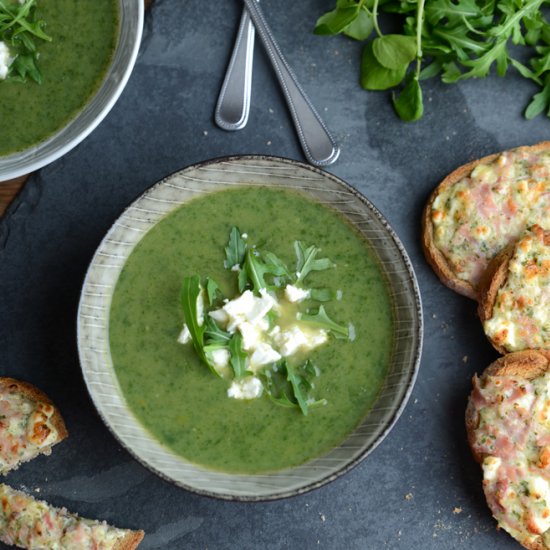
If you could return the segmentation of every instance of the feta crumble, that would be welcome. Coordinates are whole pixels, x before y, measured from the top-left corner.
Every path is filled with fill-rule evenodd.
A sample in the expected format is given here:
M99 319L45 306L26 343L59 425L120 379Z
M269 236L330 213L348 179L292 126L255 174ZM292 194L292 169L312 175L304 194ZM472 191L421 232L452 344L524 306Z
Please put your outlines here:
M2 80L6 78L8 74L10 66L14 59L10 54L10 52L6 44L2 41L0 41L0 79Z
M290 284L285 287L285 296L289 302L294 303L302 302L304 300L310 297L310 290L300 288Z
M239 399L254 399L260 397L263 391L263 387L261 382L256 376L249 376L240 379L234 380L227 391L228 397Z

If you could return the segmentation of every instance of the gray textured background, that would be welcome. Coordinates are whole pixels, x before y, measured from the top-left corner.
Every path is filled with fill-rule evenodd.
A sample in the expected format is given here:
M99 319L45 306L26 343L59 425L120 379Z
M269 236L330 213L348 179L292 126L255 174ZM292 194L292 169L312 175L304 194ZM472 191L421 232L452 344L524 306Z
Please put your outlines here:
M110 434L96 414L83 383L77 355L75 322L80 288L88 264L99 241L122 209L145 189L168 174L193 163L229 154L262 153L303 160L285 105L263 51L257 46L251 115L246 129L229 134L214 127L213 112L240 14L239 1L207 2L196 0L156 0L146 19L144 39L135 70L119 102L99 128L70 154L34 175L0 223L0 373L30 380L48 392L63 412L72 436L47 458L42 457L12 473L6 481L85 516L101 518L123 527L143 528L147 534L141 549L365 549L394 548L452 549L519 548L504 532L497 533L480 488L480 472L466 448L463 414L472 374L481 371L497 356L482 334L473 303L440 285L424 260L419 243L420 214L430 190L452 169L476 157L545 139L550 129L549 119L523 120L521 111L535 88L511 74L505 81L496 77L449 86L433 81L426 82L426 115L420 122L406 125L394 116L387 93L366 93L357 85L361 45L341 37L325 38L311 34L316 18L333 6L333 0L265 0L262 5L282 48L310 97L343 147L339 161L329 169L365 194L389 220L407 248L416 270L422 294L425 314L425 342L422 364L415 389L401 419L385 441L356 469L328 486L296 498L265 504L230 503L197 496L166 483L137 463Z

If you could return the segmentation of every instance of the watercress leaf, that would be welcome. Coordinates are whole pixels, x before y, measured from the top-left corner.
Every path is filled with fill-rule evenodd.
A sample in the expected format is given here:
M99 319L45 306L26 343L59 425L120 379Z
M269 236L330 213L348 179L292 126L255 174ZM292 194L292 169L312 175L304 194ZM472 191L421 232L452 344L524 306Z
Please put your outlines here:
M318 35L333 35L341 33L349 25L353 22L358 15L359 11L357 5L353 5L348 7L337 7L336 9L322 15L317 21L315 26L314 33Z
M355 19L344 29L343 33L350 38L360 41L366 40L372 33L374 26L373 18L369 12L365 9L361 9Z
M537 74L532 71L527 67L518 61L513 58L509 60L516 70L525 78L530 79L534 81L539 84L543 84Z
M443 70L441 78L444 83L451 83L455 82L460 79L462 73L457 64L453 62L449 62L447 63L443 63L442 68Z
M340 325L331 319L326 312L323 305L321 305L316 313L312 314L302 313L298 313L298 319L302 322L313 325L331 332L335 337L345 339L349 338L349 331L348 327Z
M372 42L372 49L374 56L380 65L388 69L397 70L408 66L410 62L414 60L417 52L416 41L415 37L396 34L390 34L375 38Z
M310 272L325 270L336 266L327 258L317 258L320 249L314 245L307 247L300 241L295 241L294 244L295 253L297 258L296 269L296 282L304 281Z
M245 242L242 238L240 231L237 227L233 226L230 231L229 242L225 248L226 258L225 266L229 269L233 268L235 266L242 266L247 247Z
M20 76L23 82L28 76L37 83L42 84L42 75L35 62L34 56L31 54L19 54L10 66L10 73L13 72Z
M436 76L442 71L442 67L439 61L436 60L424 67L420 72L418 77L419 81L428 79Z
M230 360L230 364L234 372L235 378L240 378L246 375L247 371L247 367L246 363L247 355L242 346L242 336L237 331L231 338L229 342Z
M379 63L374 55L371 41L364 47L362 56L361 67L361 86L368 90L385 90L397 85L402 81L406 74L407 66L402 67L394 70L386 68Z
M423 100L421 88L417 78L413 77L407 83L399 95L393 94L392 98L394 107L400 118L405 121L415 121L421 118L423 114Z

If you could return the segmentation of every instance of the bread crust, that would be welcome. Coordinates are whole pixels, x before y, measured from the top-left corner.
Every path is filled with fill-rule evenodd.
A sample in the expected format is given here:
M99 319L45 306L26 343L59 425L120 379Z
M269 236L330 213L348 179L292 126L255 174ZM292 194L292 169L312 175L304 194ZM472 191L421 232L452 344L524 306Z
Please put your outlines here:
M543 375L550 370L550 350L527 350L511 353L499 358L486 368L480 379L491 376L517 376L529 381ZM475 446L475 431L479 425L479 416L472 401L472 395L470 395L466 409L465 420L468 442L472 453L476 461L481 464L486 457L486 455L477 452ZM532 541L517 541L529 550L550 550L550 548L546 545L542 536L539 536Z
M478 301L479 289L467 281L457 277L446 258L435 244L433 225L431 217L433 203L441 192L464 179L480 164L489 164L498 158L504 152L500 152L477 159L459 167L444 178L432 192L427 202L422 215L422 246L427 261L443 284L460 294ZM531 146L524 146L512 149L514 151L527 151L534 153L541 151L550 150L550 141L545 141Z
M499 290L505 285L508 279L509 265L511 260L515 253L516 249L517 241L509 245L493 258L480 281L478 297L478 314L482 323L487 321L492 318L495 305ZM506 347L500 345L488 336L488 338L493 347L503 355L510 352ZM550 231L544 231L544 242L545 246L550 246Z
M62 415L56 406L48 396L41 390L32 384L28 382L23 381L8 377L0 377L0 393L8 392L11 393L18 393L37 405L41 403L50 405L54 410L50 420L59 435L56 440L52 445L57 443L68 437L68 433Z
M114 550L135 550L138 546L144 537L144 531L140 530L136 531L130 531L124 538L119 540L113 549Z

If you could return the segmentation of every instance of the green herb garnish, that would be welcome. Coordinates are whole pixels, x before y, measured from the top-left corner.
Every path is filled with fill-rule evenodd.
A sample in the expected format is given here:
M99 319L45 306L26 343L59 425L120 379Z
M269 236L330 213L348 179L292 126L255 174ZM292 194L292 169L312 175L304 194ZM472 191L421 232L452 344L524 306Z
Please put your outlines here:
M34 15L36 0L25 0L22 4L0 0L0 41L5 43L14 59L9 68L8 77L14 80L25 82L27 77L40 84L42 80L42 74L38 66L39 54L35 40L51 41L51 37L42 30L45 25L44 21L34 19Z
M481 0L337 0L335 9L321 16L317 21L314 33L322 35L344 34L359 41L365 41L360 72L361 85L368 90L393 90L392 97L394 108L402 120L413 121L422 117L424 110L421 81L439 75L444 83L453 83L464 79L485 77L494 69L499 76L504 76L510 66L541 88L534 96L524 112L526 118L530 119L544 112L550 117L550 26L542 10L550 3L546 0L496 0L488 2ZM391 14L403 32L386 34L381 30L380 13Z
M198 275L183 278L181 301L184 318L197 355L217 376L235 381L244 380L250 376L257 376L268 396L279 405L299 409L305 416L312 406L327 402L313 397L314 386L313 381L320 373L309 359L297 361L293 353L286 352L287 357L283 357L270 345L275 345L275 336L269 336L265 326L282 330L278 323L280 311L271 309L265 313L263 335L269 339L260 343L271 351L264 363L251 367L253 353L244 348L244 326L236 330L223 320L228 315L222 304L229 301L213 278L206 278L203 283ZM310 273L336 267L328 258L318 258L320 249L313 245L307 246L297 240L294 244L296 259L296 271L291 271L282 259L271 252L262 250L246 241L237 228L233 227L230 232L229 241L225 249L225 267L236 274L240 294L251 291L260 305L268 292L281 294L288 283L300 288ZM347 328L330 319L322 304L314 314L307 310L300 312L296 303L287 304L296 320L293 330L300 325L323 342L329 333L338 338L349 338L349 332ZM336 294L329 289L321 288L304 290L308 302L329 302ZM225 360L220 367L220 357ZM279 358L270 362L272 356ZM318 340L312 346L320 345Z

